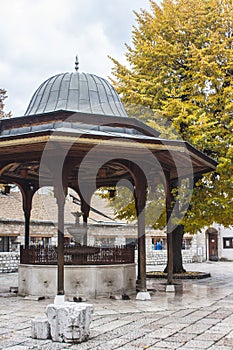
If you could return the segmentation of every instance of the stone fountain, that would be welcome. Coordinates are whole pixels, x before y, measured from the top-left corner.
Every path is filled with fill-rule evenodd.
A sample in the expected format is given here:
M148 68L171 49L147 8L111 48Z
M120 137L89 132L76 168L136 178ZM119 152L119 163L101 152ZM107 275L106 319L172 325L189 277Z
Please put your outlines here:
M75 218L75 224L71 226L67 227L68 232L73 236L75 243L84 244L84 238L86 237L88 228L86 227L88 226L81 225L80 221L80 217L84 214L81 212L72 212Z

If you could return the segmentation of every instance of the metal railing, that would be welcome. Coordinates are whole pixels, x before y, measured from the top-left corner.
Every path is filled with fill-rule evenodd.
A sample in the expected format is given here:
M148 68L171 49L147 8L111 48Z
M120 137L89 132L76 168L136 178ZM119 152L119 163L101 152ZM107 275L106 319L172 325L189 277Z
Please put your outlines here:
M135 250L133 245L129 245L125 246L107 247L101 248L103 247L79 246L64 246L64 265L102 265L121 264L134 263L134 256ZM57 246L49 247L35 246L31 246L27 248L20 246L20 264L57 265Z

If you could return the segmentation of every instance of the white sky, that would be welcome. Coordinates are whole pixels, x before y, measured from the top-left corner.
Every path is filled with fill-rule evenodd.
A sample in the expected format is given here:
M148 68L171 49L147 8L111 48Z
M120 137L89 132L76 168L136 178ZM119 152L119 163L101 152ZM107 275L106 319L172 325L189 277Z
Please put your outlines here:
M109 55L124 63L125 43L130 44L132 27L137 22L133 10L150 9L149 0L15 0L0 0L0 88L6 88L9 97L5 100L5 112L12 111L14 117L23 115L33 94L42 82L55 74L74 71L75 57L78 53L81 72L92 73L106 78L111 75L112 63L108 57Z

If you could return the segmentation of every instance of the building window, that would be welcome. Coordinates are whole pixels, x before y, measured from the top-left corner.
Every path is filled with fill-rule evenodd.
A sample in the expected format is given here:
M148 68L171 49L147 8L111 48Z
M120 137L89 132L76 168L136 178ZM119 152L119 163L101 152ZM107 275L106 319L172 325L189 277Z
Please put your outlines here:
M51 238L45 237L31 237L30 240L30 245L39 246L47 247L51 245Z
M188 238L189 239L185 238L184 238L182 242L182 248L183 250L187 250L191 248L192 239Z
M5 236L1 236L0 239L0 252L9 252L10 243L9 238L10 237Z
M233 249L233 237L224 237L223 240L223 248L226 249Z
M153 237L152 240L152 250L162 250L167 249L167 243L166 239L159 237Z
M115 238L99 238L95 240L95 245L100 246L103 248L110 247L110 246L114 246L115 244Z
M137 248L138 250L138 239L134 238L126 238L125 242L127 246L128 245L134 245L136 250Z

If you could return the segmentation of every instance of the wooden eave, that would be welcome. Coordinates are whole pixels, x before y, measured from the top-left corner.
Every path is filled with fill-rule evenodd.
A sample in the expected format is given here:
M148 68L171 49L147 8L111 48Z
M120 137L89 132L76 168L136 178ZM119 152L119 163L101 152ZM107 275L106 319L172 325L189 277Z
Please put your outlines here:
M15 161L24 163L35 160L39 162L42 154L45 148L51 152L51 156L58 156L62 150L69 149L68 157L82 158L89 150L97 145L103 146L106 152L114 152L117 159L117 149L125 154L126 159L132 155L137 156L139 161L145 161L145 156L148 151L152 153L160 163L163 169L170 172L172 179L183 176L190 176L194 174L203 174L214 170L217 164L215 161L193 147L188 143L183 141L163 140L153 137L144 137L127 135L124 137L116 134L92 133L81 134L72 130L67 131L56 129L58 130L48 130L25 134L3 136L0 140L0 164L11 163ZM0 169L0 175L3 174ZM179 170L177 173L177 166Z

